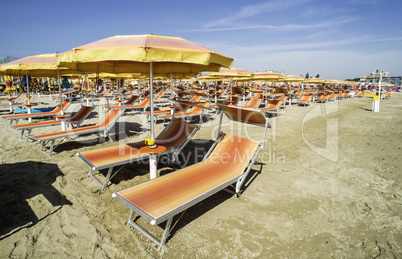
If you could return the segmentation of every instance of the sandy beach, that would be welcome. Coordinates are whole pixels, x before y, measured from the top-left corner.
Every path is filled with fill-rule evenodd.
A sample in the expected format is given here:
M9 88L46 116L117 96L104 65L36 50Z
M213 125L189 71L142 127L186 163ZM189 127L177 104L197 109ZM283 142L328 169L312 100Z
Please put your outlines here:
M161 249L133 228L125 225L131 210L112 197L112 193L149 179L148 165L139 163L128 164L117 174L104 193L88 175L89 166L76 156L76 152L141 140L150 135L145 115L130 112L120 119L112 136L116 142L99 141L96 135L89 135L66 141L56 148L52 157L40 152L40 144L30 141L26 143L19 140L19 131L10 129L6 120L0 118L0 191L0 258L265 258L269 257L300 258L341 258L402 258L402 158L402 93L394 93L390 100L382 100L379 114L371 112L372 98L351 98L323 104L312 103L309 107L288 106L280 111L280 116L271 118L272 127L269 131L266 145L250 174L239 198L226 192L220 192L175 217L173 229L166 245ZM192 163L200 159L216 136L218 116L212 115L185 149L182 156ZM45 95L37 99L39 107L55 106L58 102ZM161 237L162 229L140 219L140 223L151 233ZM95 124L104 111L98 108L83 125ZM165 174L179 167L167 165L159 165L159 174ZM33 130L33 135L58 130L59 126ZM262 138L262 131L248 131L252 138ZM79 103L75 103L66 110L72 112L79 110ZM162 122L156 125L157 133L163 128ZM3 108L0 115L10 114ZM233 130L224 126L224 130Z

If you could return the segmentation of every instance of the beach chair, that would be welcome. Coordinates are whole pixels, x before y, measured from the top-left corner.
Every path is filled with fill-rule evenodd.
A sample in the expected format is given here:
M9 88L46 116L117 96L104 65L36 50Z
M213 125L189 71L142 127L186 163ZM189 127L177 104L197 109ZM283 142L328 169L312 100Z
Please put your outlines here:
M328 102L329 96L329 95L322 94L322 95L319 96L319 97L315 99L315 102L320 103L324 103Z
M187 102L182 102L178 101L180 102L176 102L176 104L172 106L168 106L169 110L158 110L154 111L154 116L168 115L171 114L175 113L179 113L187 111L191 104ZM145 115L146 113L149 119L150 113L150 111L145 111Z
M23 100L25 100L25 98L26 94L24 93L25 94L20 94L16 97L1 97L0 99L0 103L3 102L19 102Z
M284 108L286 108L286 101L288 100L287 96L286 96L283 94L282 94L276 99L275 100L283 101L282 102L281 107Z
M102 187L102 192L106 188L108 183L114 175L116 175L122 168L122 167L112 175L113 171L115 167L135 162L144 160L148 158L148 153L140 153L140 148L146 146L144 141L140 141L133 143L87 151L77 153L77 156L86 162L90 167L88 174L98 184ZM200 128L201 122L195 124L187 122L181 119L175 119L169 123L155 139L155 144L164 146L167 150L158 154L159 156L163 155L172 154L172 162L178 161L178 155ZM103 183L92 173L96 170L101 170L104 169L109 169Z
M133 105L135 102L139 97L138 95L134 95L130 97L126 102L122 103L117 103L109 104L108 102L109 102L107 98L107 100L107 104L105 104L99 105L105 108L120 106L125 105Z
M355 95L356 97L363 98L365 95L365 91L357 91Z
M145 111L146 109L150 104L150 99L151 98L147 97L139 104L135 105L125 105L124 102L122 106L110 106L110 108L115 109L123 109L127 111L128 110L141 110Z
M328 100L329 101L335 101L337 98L337 94L335 93L333 93L329 95Z
M312 97L311 95L303 95L301 99L299 100L297 100L297 105L307 106L310 105Z
M281 107L282 103L282 101L280 100L270 100L267 105L266 107L260 109L261 111L268 112L272 111L276 113L276 117L277 116L279 115L279 111Z
M8 104L2 103L0 103L0 107L4 108L8 108L10 109L10 113L11 111L12 113L14 108L25 107L27 104L27 102L17 103L19 102L12 102ZM30 103L32 103L37 97L36 95L32 95L30 99Z
M209 102L198 102L195 104L193 104L190 110L182 112L174 113L171 115L159 115L159 119L160 118L164 119L164 122L169 119L172 120L176 118L186 119L190 119L191 120L195 117L199 117L201 121L205 113L205 109L207 109L209 105Z
M240 107L248 109L258 109L261 104L262 100L263 99L257 98L252 98L243 106L237 106Z
M339 100L345 99L344 98L344 93L343 92L339 92L337 95L336 99Z
M24 114L6 115L1 117L8 120L10 120L10 126L11 126L13 121L16 121L16 125L20 119L38 118L45 117L54 116L60 114L61 110L65 110L70 104L70 102L63 102L61 107L58 106L51 111L47 112L35 113L28 114Z
M222 112L220 120L218 137L202 161L182 169L114 193L114 197L132 210L127 223L130 224L158 245L161 246L165 244L174 216L184 211L212 195L233 185L235 194L239 196L241 188L249 173L259 153L263 149L269 125L268 119L258 110L251 110L238 107L219 105ZM222 114L226 114L232 121L244 123L265 128L262 141L258 142L245 138L221 133ZM160 241L141 226L136 223L136 215L142 217L153 225L158 225L166 221L164 232Z
M392 98L392 93L391 92L387 92L385 95L384 99L388 99L387 100Z
M22 140L23 135L25 130L27 130L27 135L25 139L25 142L27 142L30 136L33 129L43 127L53 126L57 125L61 125L61 121L59 120L52 120L48 121L43 121L24 124L12 125L10 127L15 130L21 130L20 139ZM95 108L92 106L82 106L78 112L71 118L66 120L65 121L67 125L71 125L74 129L74 127L78 128L83 121L88 117L93 110Z
M47 154L50 156L53 150L62 142L69 137L75 137L86 134L94 133L98 133L100 139L102 131L104 134L104 138L108 137L111 129L112 129L119 118L124 113L124 109L110 109L100 121L95 125L61 131L54 132L37 135L31 136L31 140L32 139L41 143L41 150L43 151L46 145L50 142L49 152L45 154ZM61 141L55 146L55 141L61 138ZM111 138L108 139L112 142L114 141Z

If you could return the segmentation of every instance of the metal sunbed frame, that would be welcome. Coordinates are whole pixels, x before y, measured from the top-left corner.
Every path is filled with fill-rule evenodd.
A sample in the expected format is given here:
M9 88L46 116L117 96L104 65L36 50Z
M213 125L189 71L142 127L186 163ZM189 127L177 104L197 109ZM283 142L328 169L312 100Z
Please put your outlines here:
M2 116L2 118L10 120L10 124L9 125L11 126L13 121L16 120L16 124L17 124L19 119L39 118L42 117L53 116L58 114L63 110L67 109L67 107L72 103L68 102L63 102L63 107L59 108L60 107L56 107L53 111L49 112L37 113L26 114L8 115Z
M133 157L131 153L126 158L123 153L119 158L115 160L111 163L100 165L94 165L95 162L85 156L87 155L85 154L97 152L95 150L91 150L86 152L78 152L77 155L79 157L90 166L88 174L98 185L102 187L101 191L104 191L107 186L108 182L127 164L147 158L149 154L141 153L137 156ZM184 142L177 148L169 149L164 152L158 154L158 156L172 154L172 162L174 163L178 161L178 155L185 147L200 128L202 123L198 123L197 125L191 124L180 119L175 119L168 124L160 133L156 139L155 138L156 143L166 141L166 139L163 139L166 132L167 132L171 129L168 127L175 127L177 123L186 123L182 129L174 133L180 133L180 135L183 131L192 130ZM144 141L140 141L133 143L124 145L124 147L119 146L113 147L102 148L97 151L100 151L113 148L114 154L120 155L120 151L126 148L128 153L133 151L138 152L139 148L145 146ZM107 174L103 183L92 173L96 170L101 170L104 169L108 169ZM123 165L120 169L113 173L113 168ZM189 128L187 127L193 125Z
M130 224L158 245L163 247L170 231L172 221L174 216L216 193L235 183L235 193L239 195L240 190L260 151L263 149L267 132L267 128L270 127L268 119L260 111L222 105L218 104L222 112L219 125L219 134L213 145L205 156L203 161L185 168L126 189L113 193L113 197L117 199L131 209L131 212L127 224ZM236 137L220 133L223 113L225 113L231 120L265 127L263 138L260 143L256 143L244 138ZM235 161L240 163L235 164L233 158L225 166L222 162L214 164L211 157L218 157L211 155L217 149L218 155L224 151L234 152L242 147L244 153L247 157ZM159 240L142 227L136 223L136 214L150 222L154 226L166 221L166 225L161 239ZM253 149L252 153L244 152L246 149ZM177 186L178 181L182 182ZM219 164L223 167L219 169ZM232 168L237 166L242 168ZM200 182L205 185L200 186ZM138 197L134 195L138 193ZM146 202L148 199L150 203ZM188 185L182 183L188 183Z
M77 136L85 134L94 133L98 133L101 139L101 133L103 130L105 138L109 135L110 130L112 129L119 118L123 115L124 111L123 109L110 109L102 118L96 125L83 127L69 130L61 131L39 135L31 136L31 139L41 142L41 151L50 156L53 150L66 139L69 137ZM118 113L116 117L107 125L103 127L99 128L100 123L109 116L109 112L113 112L111 111ZM49 148L49 152L47 153L43 151L45 147L49 142L51 143ZM60 138L63 138L59 143L55 145L55 141ZM50 134L59 134L56 136L46 136ZM110 137L109 140L110 142L114 142Z
M25 131L26 129L27 131L27 135L25 139L25 142L27 142L31 134L32 130L36 128L52 126L58 125L62 124L60 120L52 120L48 121L43 121L24 124L11 125L10 127L15 130L21 130L20 139L23 140L23 135ZM90 115L94 108L94 104L92 100L92 106L86 106L82 105L82 100L81 102L81 107L79 111L70 119L66 121L66 124L68 124L72 126L72 128L76 128L80 127L80 124Z

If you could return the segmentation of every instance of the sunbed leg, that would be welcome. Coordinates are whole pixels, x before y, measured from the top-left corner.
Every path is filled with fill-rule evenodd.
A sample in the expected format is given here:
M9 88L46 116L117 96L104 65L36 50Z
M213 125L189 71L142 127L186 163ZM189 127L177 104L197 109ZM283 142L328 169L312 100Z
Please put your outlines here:
M171 224L173 219L173 217L172 217L167 220L165 229L161 240L159 246L163 246L165 244L166 240L167 237L170 231Z
M132 210L128 219L127 224L126 222L127 225L131 224L132 221L133 223L133 218L135 214L133 210Z
M20 139L21 141L23 138L22 139L23 135L23 134L25 130L23 130L25 129L21 130ZM25 142L26 142L26 141L25 140Z
M45 143L44 141L42 142L41 143L41 151L45 150L44 149Z
M27 143L29 139L31 131L31 129L29 129L27 133L27 137L26 138L25 143Z
M102 187L101 191L103 192L107 185L110 179L113 168L114 167L110 167L108 171L107 175L103 184Z
M53 150L55 141L55 140L52 140L51 143L49 150L48 156L49 155L50 157Z
M262 146L260 146L258 150L254 156L248 167L241 177L239 179L236 184L236 186L235 191L237 195L239 195L240 189L247 177L250 171L253 164L254 164L257 157L259 153L262 148Z
M166 223L166 227L165 227L163 235L161 240L159 240L149 233L149 232L139 225L134 221L135 217L135 214L133 209L130 214L129 218L127 222L127 225L131 225L155 243L160 247L161 247L165 244L168 234L169 234L172 221L173 217L169 218ZM151 222L152 225L156 225L155 224Z

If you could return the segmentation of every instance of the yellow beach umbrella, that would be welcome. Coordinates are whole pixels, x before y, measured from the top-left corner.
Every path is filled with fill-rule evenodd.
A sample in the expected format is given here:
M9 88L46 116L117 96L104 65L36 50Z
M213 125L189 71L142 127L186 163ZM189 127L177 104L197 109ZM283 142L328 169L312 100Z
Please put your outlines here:
M57 54L45 54L30 56L24 58L18 59L8 63L0 65L0 72L7 75L14 76L19 76L28 75L34 77L59 77L60 74L67 74L76 72L68 68L62 67L58 67L56 64L56 60ZM61 93L60 78L59 80L60 104L62 103ZM27 88L27 99L29 105L29 85Z
M232 93L232 82L233 78L237 78L250 79L254 74L251 72L247 70L240 68L236 68L232 67L233 68L222 68L218 71L220 72L213 72L209 74L209 78L210 77L217 79L229 79L230 77L230 83Z
M209 74L209 77L217 78L221 79L237 77L242 77L251 78L253 74L253 73L247 70L240 68L235 68L233 67L229 69L227 68L222 68L218 71L220 72L213 72Z
M0 69L1 73L6 74L12 76L22 76L27 74L33 77L57 77L57 71L59 70L61 74L71 73L72 71L67 68L57 67L56 62L56 54L43 54L39 55L30 56L15 60L11 62L0 65Z
M283 82L302 82L306 79L304 77L297 75L285 75L284 78L278 79L278 81Z
M150 122L151 140L155 139L154 125L153 84L153 73L198 73L204 71L218 71L222 67L231 67L234 59L232 58L200 45L178 37L168 37L149 34L147 35L134 35L116 36L103 39L70 50L59 55L57 59L57 64L64 67L65 66L75 70L90 72L131 73L148 73L150 76Z
M309 84L325 84L326 80L327 79L317 78L308 78L310 79L306 79L305 78L304 83Z
M117 73L119 74L111 73L102 72L100 73L93 73L88 75L90 79L97 79L95 78L104 79L134 79L141 78L142 74L140 73Z
M284 78L285 77L284 75L280 73L270 72L263 72L259 73L255 73L252 78L254 80L258 80L273 81L277 81Z
M147 35L134 35L116 36L107 38L72 49L59 55L56 62L60 66L65 66L78 71L95 72L124 73L150 73L150 64L152 64L152 73L165 73L176 72L180 73L210 71L219 71L220 66L231 67L233 58L224 55L195 43L176 37L168 37L149 34Z
M200 76L197 77L198 80L206 80L204 81L216 80L216 77L211 76L212 72L210 73L204 74Z

